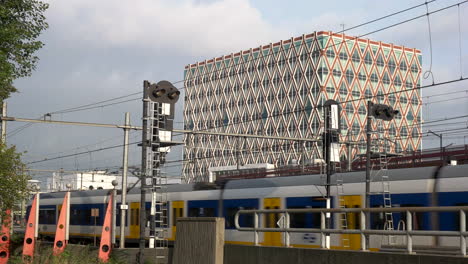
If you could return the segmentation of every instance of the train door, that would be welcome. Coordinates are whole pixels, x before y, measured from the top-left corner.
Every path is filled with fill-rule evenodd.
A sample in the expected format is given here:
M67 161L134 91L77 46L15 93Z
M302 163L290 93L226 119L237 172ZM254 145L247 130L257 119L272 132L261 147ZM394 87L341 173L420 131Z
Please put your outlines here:
M361 246L361 239L359 234L345 234L341 236L341 248L355 250L359 250ZM350 195L348 196L344 196L344 204L346 208L361 208L362 205L361 196L357 195ZM359 229L360 225L360 217L359 213L347 213L347 225L348 229ZM349 247L344 248L343 241L349 238ZM341 223L341 221L338 222Z
M177 220L179 217L183 217L184 206L184 202L182 201L173 201L172 204L171 224L172 228L172 235L170 239L171 240L175 240L176 232L176 226Z
M262 244L268 246L281 246L281 233L279 232L264 232L264 240ZM270 228L277 228L277 223L279 219L279 214L277 213L269 213L263 215L264 223L263 227ZM281 202L280 198L265 198L264 201L263 208L266 209L280 209L281 207Z
M139 224L140 214L140 203L138 202L133 202L131 203L130 204L130 219L129 234L128 238L132 238L135 239L139 238L140 228Z

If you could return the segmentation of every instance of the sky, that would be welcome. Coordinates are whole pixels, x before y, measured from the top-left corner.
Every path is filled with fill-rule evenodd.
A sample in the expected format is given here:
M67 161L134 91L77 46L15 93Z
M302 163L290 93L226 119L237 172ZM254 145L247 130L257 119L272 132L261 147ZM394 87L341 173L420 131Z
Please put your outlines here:
M15 85L19 91L7 99L9 116L29 118L38 118L48 113L101 101L142 91L143 80L155 81L166 80L176 83L177 88L182 88L184 65L317 31L340 31L425 2L421 0L374 1L370 0L340 1L276 0L144 0L134 1L112 0L49 0L50 7L46 14L49 27L40 38L46 44L37 54L40 59L33 76L16 80ZM458 79L468 75L468 4L463 4L440 12L411 21L376 33L368 34L382 28L426 14L426 6L345 32L352 37L367 34L365 38L421 49L423 56L423 72L430 70L434 78L424 79L422 85ZM122 147L92 153L93 150L123 144L123 131L119 129L40 124L30 125L18 131L25 123L8 122L7 144L15 145L19 151L26 152L23 157L25 163L66 155L88 152L82 155L29 164L31 169L64 170L83 170L99 168L116 168L122 165ZM423 119L427 121L454 116L468 115L468 88L466 80L423 90ZM134 99L128 102L84 111L51 114L53 120L123 124L125 111L130 113L132 125L141 125L142 104L137 94L119 101ZM453 120L456 124L426 128L434 131L468 126L468 118ZM444 145L468 142L468 135L445 135ZM459 2L454 0L437 0L427 5L430 12ZM140 165L141 150L133 144L130 148L130 165ZM182 122L183 98L176 105L176 128L183 128ZM436 137L424 137L423 148L437 147L439 143ZM169 155L168 160L182 160L181 147L177 147ZM180 175L180 166L171 165L167 174L176 177ZM141 132L131 131L130 142L141 140ZM42 180L51 173L31 173ZM450 95L434 96L446 92L459 92Z

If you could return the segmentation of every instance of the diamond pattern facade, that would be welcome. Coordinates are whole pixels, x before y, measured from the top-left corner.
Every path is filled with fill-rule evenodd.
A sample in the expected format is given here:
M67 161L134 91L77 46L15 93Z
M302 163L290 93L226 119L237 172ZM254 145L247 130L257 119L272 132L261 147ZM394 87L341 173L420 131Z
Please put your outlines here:
M386 150L394 152L417 150L421 145L421 100L420 89L413 89L420 86L422 56L419 50L326 32L318 32L185 66L184 76L186 91L185 95L184 118L185 129L245 134L254 134L306 138L319 138L323 130L323 113L321 107L326 100L333 99L341 103L341 113L342 141L365 141L366 109L367 97L374 102L391 105L401 113L391 122L374 122L373 129L382 131L383 137L392 139L396 143L388 146ZM184 159L190 161L184 164L184 177L193 181L204 181L208 179L208 168L240 164L271 163L278 165L288 164L292 159L309 161L321 157L321 143L305 143L282 140L238 138L204 135L187 135L185 141ZM353 147L352 156L365 152L365 144ZM343 144L341 150L342 159L347 159L347 145Z

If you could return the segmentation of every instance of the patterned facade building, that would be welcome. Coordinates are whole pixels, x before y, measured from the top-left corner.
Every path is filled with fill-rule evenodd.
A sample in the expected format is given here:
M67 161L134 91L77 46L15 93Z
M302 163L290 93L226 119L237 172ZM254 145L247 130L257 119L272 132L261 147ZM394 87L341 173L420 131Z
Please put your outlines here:
M253 134L305 138L319 138L323 131L323 113L321 105L328 99L334 99L341 104L341 141L365 142L367 100L390 105L401 112L392 122L373 122L373 129L381 131L381 136L390 139L386 149L391 152L419 150L421 146L421 104L420 83L422 56L419 50L328 32L316 32L310 34L200 62L186 66L184 74L185 86L184 124L186 129L244 134ZM282 140L239 138L205 135L187 135L184 156L187 161L184 165L184 178L199 181L207 180L208 168L235 165L269 163L279 165L288 164L292 159L310 161L322 157L321 143L305 143ZM352 156L365 152L365 144L352 146ZM343 144L339 152L343 159L347 159L347 145Z

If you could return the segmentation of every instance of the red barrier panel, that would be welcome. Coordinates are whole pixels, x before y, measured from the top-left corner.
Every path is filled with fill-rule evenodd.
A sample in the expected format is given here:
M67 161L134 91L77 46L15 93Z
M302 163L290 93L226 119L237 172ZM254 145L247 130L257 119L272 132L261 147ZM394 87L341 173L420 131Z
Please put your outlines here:
M36 194L32 204L27 223L25 235L24 239L23 252L23 263L32 263L34 255L35 241L36 241L37 233L38 218L39 194Z
M104 222L101 235L101 240L100 244L99 257L100 261L104 262L108 262L112 247L111 243L112 237L112 217L113 195L110 195L109 198L108 204L105 215Z
M11 221L11 210L7 209L9 210L6 210L6 215L2 222L0 237L1 235L0 244L0 264L7 264L8 262L9 257L10 253L9 251L10 241L10 231L12 222Z
M69 198L70 194L68 191L65 195L62 205L56 230L54 243L53 254L54 255L56 256L62 254L68 242L68 236L67 238L69 223Z

